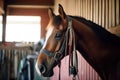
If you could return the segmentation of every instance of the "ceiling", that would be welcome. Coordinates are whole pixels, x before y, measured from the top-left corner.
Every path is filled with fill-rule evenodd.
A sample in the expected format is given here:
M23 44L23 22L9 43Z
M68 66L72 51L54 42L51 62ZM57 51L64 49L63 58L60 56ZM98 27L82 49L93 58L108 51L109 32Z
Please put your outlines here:
M7 0L8 2L7 3L8 7L20 7L25 8L23 7L27 8L25 7L31 7L29 8L33 7L46 8L48 8L50 6L54 6L54 0Z
M8 4L11 5L54 5L54 0L8 0Z

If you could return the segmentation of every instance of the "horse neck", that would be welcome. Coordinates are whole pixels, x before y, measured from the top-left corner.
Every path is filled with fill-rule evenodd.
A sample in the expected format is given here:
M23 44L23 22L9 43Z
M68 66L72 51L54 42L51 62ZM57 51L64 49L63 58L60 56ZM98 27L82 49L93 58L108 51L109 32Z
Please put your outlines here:
M88 55L92 57L92 56L95 57L94 59L98 57L100 57L100 55L93 54L97 52L94 52L99 49L100 46L102 46L101 43L102 43L94 32L95 31L91 31L93 30L85 24L82 23L73 19L73 28L75 32L76 36L75 35L76 39L76 43L77 41L76 46L79 52L80 51L81 53L81 47L84 51L82 52L84 52Z
M103 77L103 73L101 72L101 68L98 67L102 65L103 64L99 64L103 61L101 61L103 57L103 54L99 54L98 52L99 51L101 46L104 48L103 45L100 44L102 44L100 40L98 38L96 34L95 36L95 34L91 29L91 28L84 24L74 19L73 20L73 21L72 25L73 23L73 28L75 33L76 43L76 47L77 49L91 66L96 70L101 77ZM96 54L97 52L98 54Z

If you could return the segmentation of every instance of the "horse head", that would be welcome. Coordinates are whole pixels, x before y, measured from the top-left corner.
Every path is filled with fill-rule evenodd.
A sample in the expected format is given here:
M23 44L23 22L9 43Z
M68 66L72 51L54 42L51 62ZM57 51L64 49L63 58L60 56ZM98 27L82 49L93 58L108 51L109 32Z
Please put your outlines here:
M61 59L65 56L64 51L65 53L65 49L66 39L65 41L66 36L66 32L68 24L68 19L64 11L62 6L60 4L59 6L59 15L55 15L52 10L51 7L48 11L49 16L50 20L48 25L46 29L47 29L45 44L43 46L37 59L36 66L36 70L37 68L38 73L46 77L49 77L53 75L53 68L58 64L59 64Z

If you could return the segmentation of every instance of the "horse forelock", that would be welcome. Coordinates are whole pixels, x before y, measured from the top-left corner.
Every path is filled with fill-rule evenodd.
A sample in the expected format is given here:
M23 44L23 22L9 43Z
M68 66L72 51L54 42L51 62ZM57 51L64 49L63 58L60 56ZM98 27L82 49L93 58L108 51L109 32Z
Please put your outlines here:
M46 28L46 31L50 30L48 29L52 27L58 28L59 26L62 22L62 20L60 16L58 15L56 16L54 16L52 20L50 20Z
M54 17L53 22L52 24L56 26L59 26L61 24L62 20L60 16L58 15Z

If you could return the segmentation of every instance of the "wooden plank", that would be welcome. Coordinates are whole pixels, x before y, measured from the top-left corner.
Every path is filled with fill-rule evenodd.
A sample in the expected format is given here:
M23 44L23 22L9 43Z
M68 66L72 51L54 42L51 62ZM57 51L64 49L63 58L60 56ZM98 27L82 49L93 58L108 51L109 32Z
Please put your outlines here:
M94 22L97 23L98 23L98 15L97 17L98 13L98 0L94 0Z
M25 5L23 4L30 5L54 5L54 0L8 0L8 4L19 5Z
M89 74L89 65L90 64L86 63L87 67L86 65L86 76L87 74L86 80L89 80L90 75Z
M4 7L4 1L2 0L0 0L0 14L4 14L3 5Z
M115 15L116 19L116 25L119 25L120 23L120 0L116 0L116 9L115 7L116 11L116 17Z
M4 9L3 11L2 7L0 7L0 14L4 14Z
M77 8L79 5L78 0L75 0L75 15L78 16L80 15L78 15L79 13L80 8L81 7Z
M88 20L88 13L89 15L88 10L88 0L86 0L86 17Z
M93 20L93 0L91 0L90 4L91 2L91 20Z
M7 10L7 2L8 1L4 0L4 9L3 20L2 25L3 23L3 28L2 32L3 30L2 35L2 42L5 42L6 41L5 37L6 39L6 22Z
M83 17L86 18L86 3L85 5L86 0L83 0L83 11L82 9L83 13Z
M115 26L115 0L113 0L111 1L112 9L111 7L112 12L111 10L112 17L111 15L112 20L111 18L112 22L112 25L110 26Z
M105 12L106 10L105 17L105 28L107 29L109 25L108 24L109 16L108 18L109 14L109 7L108 2L109 4L108 0L106 0L106 7L105 5L106 9Z
M88 0L91 2L89 2L90 6L90 10L89 15L90 18L88 19L92 20L92 11L91 4L92 6L91 1L92 0Z
M93 0L93 20L95 23L96 19L96 0Z
M105 24L104 26L105 22L105 0L102 0L102 27L105 27Z
M98 0L96 0L96 10L95 15L96 19L95 19L97 24L98 24L98 20L99 22L98 17Z
M53 8L53 6L52 5L48 6L50 5L46 6L42 5L8 5L9 8L26 8L24 9L28 8L29 10L29 8L38 9L44 9Z
M87 8L88 4L87 6L87 0L85 0L85 6L86 4L85 9L85 17L87 20L88 13Z
M100 26L102 22L101 21L102 13L101 15L102 10L102 6L100 5L102 5L102 1L100 0L99 1L99 24Z
M80 3L81 7L81 16L83 16L83 0L81 0L81 5Z
M85 6L84 13L85 14L85 18L87 18L87 2L86 4L87 0L83 0L86 2L84 2Z
M109 27L108 25L109 28L113 25L111 24L112 22L111 18L112 19L111 15L112 16L111 12L112 13L111 7L112 8L111 6L113 5L111 5L112 3L111 4L112 0L109 0Z
M88 7L88 18L90 21L90 13L91 15L90 10L90 0L86 1L88 2L87 5L88 3L87 9Z
M78 15L81 16L81 0L78 0L78 4L77 2L78 6L76 7L79 7L79 11Z

